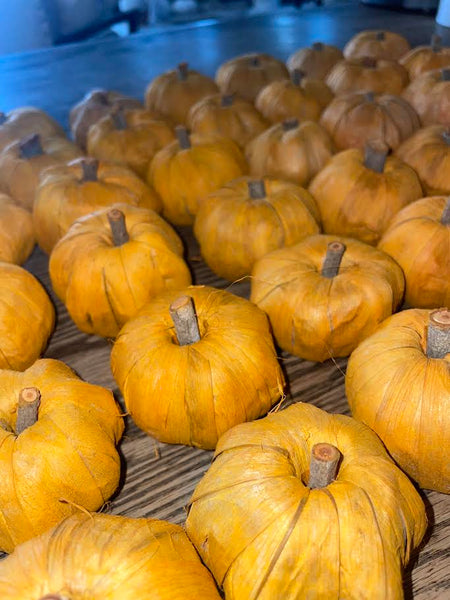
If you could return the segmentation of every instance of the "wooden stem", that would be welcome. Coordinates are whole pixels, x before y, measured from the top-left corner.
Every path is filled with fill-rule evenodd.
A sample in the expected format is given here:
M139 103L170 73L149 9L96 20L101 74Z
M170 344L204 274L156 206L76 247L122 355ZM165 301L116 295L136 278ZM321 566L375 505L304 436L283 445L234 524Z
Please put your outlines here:
M429 318L429 322L427 330L427 344L426 353L428 358L434 358L438 359L443 358L450 352L450 310L446 308L440 308L430 313Z
M44 151L41 144L41 139L39 134L33 134L22 139L19 144L20 151L20 156L25 159L29 159L33 157L43 155Z
M370 142L365 145L364 166L369 169L375 172L380 173L384 172L385 163L388 155L389 149L387 145L383 142Z
M108 97L107 92L102 90L99 90L92 95L92 100L93 100L97 103L104 106L109 106L110 104Z
M441 136L443 140L446 144L450 146L450 128L443 132Z
M294 69L292 73L291 74L291 80L293 84L293 85L297 86L297 87L301 85L301 83L305 76L305 72L299 69Z
M381 32L377 32L375 38L376 40L381 41L385 40L385 32L383 31L379 31Z
M289 118L291 119L287 119L282 122L282 127L284 131L288 131L294 129L298 127L299 123L298 119L294 118Z
M123 212L117 209L111 209L107 214L107 216L111 230L114 244L117 247L122 245L129 241L129 235L126 228L125 216L124 216Z
M7 120L7 117L5 113L4 112L0 112L0 125L4 124Z
M39 391L36 387L23 388L19 395L19 399L17 413L16 427L15 429L16 435L20 435L25 430L37 422L41 396Z
M375 100L375 94L373 91L369 91L364 94L364 99L368 102L374 102Z
M116 109L111 112L111 116L116 129L120 130L124 130L127 129L127 123L125 115L125 113L122 107L116 107Z
M442 40L441 36L437 34L433 34L431 38L431 48L433 52L437 53L441 51L442 49Z
M324 50L324 44L321 42L315 42L312 44L312 48L315 50L320 52Z
M450 195L448 198L441 217L441 224L449 226L450 224Z
M327 278L333 278L338 275L339 270L341 261L344 253L347 247L342 243L337 241L335 241L328 244L327 249L326 255L322 266L321 275Z
M189 68L189 67L187 62L182 62L177 65L177 72L178 78L180 81L184 81L188 78Z
M191 143L189 133L185 126L178 125L180 126L176 126L175 131L179 144L182 149L187 149L191 148Z
M230 94L229 95L225 95L221 96L221 101L220 103L221 107L227 107L232 106L232 105L234 101L234 96Z
M338 449L333 445L326 443L320 443L313 446L311 455L310 468L308 487L312 489L323 488L329 485L336 477L338 465L341 455Z
M443 68L441 72L441 80L444 81L450 81L450 68Z
M80 162L82 170L82 177L81 181L83 182L94 181L98 181L98 170L99 162L96 158L86 157L81 160Z
M366 68L375 68L377 65L377 59L373 57L368 56L364 56L361 60L361 65Z
M261 66L261 62L259 56L252 56L249 61L250 66L253 67L259 67Z
M262 199L266 197L265 185L263 180L252 180L248 182L248 190L249 194L252 199Z
M192 297L188 296L181 296L172 303L169 308L169 311L174 324L177 338L180 346L189 345L199 341L201 339L199 330L197 317Z

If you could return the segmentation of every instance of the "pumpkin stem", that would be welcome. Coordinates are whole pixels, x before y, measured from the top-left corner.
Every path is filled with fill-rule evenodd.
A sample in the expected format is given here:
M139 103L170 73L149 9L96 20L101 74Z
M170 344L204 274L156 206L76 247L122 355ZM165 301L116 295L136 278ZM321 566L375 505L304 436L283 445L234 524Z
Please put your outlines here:
M19 399L17 413L16 427L15 429L16 435L20 435L25 430L37 422L41 396L39 391L36 387L23 388L19 395Z
M437 34L433 34L431 38L431 48L433 52L437 53L441 51L442 49L442 38L441 36Z
M29 159L38 156L43 155L44 151L41 144L41 139L39 134L33 134L22 139L19 144L19 149L20 157L25 159Z
M441 80L444 81L450 81L450 68L446 68L441 70Z
M341 261L344 253L347 247L342 243L337 241L335 241L328 244L327 249L326 255L324 261L322 265L321 276L328 278L333 278L338 275L339 270Z
M373 141L367 143L365 147L364 164L365 167L374 171L378 173L383 173L384 171L385 164L389 150L389 148L384 142L380 141Z
M176 136L180 145L181 149L187 149L191 148L191 143L189 133L185 126L178 125L180 126L176 126L175 130Z
M320 52L324 50L324 44L321 42L315 42L312 44L312 48L315 50Z
M364 99L368 102L374 102L375 100L375 94L373 91L369 91L364 94Z
M117 209L111 209L107 214L107 216L111 230L113 241L115 246L120 246L124 244L129 241L129 235L126 228L125 216L124 216L123 212Z
M7 117L5 113L4 112L0 112L0 125L4 124L7 120Z
M125 115L125 113L122 107L118 106L117 105L113 111L111 111L111 117L113 121L115 128L119 130L123 130L127 129L127 123Z
M383 41L384 40L386 36L384 31L380 31L376 33L375 39L379 41Z
M185 81L188 77L189 70L189 66L187 62L182 62L177 65L177 71L178 79L181 81Z
M377 65L377 59L373 57L368 56L364 56L361 60L361 65L366 68L375 68Z
M263 180L253 180L248 182L248 190L250 198L255 199L262 199L266 197L266 192L265 185Z
M441 224L446 225L450 225L450 195L447 199L447 201L442 214L441 220Z
M93 181L98 181L98 170L99 162L96 158L86 157L81 160L80 163L82 170L82 177L81 182Z
M302 81L306 75L305 72L299 69L294 69L291 74L291 81L296 87L300 86Z
M284 131L288 131L294 129L298 127L299 123L298 119L294 118L289 118L291 119L287 119L282 122L282 127Z
M107 92L102 90L97 90L99 91L94 92L91 99L101 105L108 106L110 105L108 98Z
M169 308L170 315L174 324L178 342L180 346L189 345L201 340L200 336L197 317L192 297L188 296L181 296L172 303Z
M443 132L441 136L443 140L446 144L450 146L450 128Z
M249 65L252 67L260 67L261 64L260 57L256 55L257 56L254 56L250 57L249 61Z
M450 352L450 310L446 308L440 308L430 313L429 318L429 322L427 330L427 343L426 354L428 358L434 358L438 359L443 358Z
M312 489L323 488L329 485L336 477L337 469L341 454L335 446L327 443L318 443L313 446L311 454L310 469L308 487Z
M232 105L234 101L234 96L231 94L227 94L229 95L225 95L221 96L221 101L220 103L221 107L227 107L232 106Z

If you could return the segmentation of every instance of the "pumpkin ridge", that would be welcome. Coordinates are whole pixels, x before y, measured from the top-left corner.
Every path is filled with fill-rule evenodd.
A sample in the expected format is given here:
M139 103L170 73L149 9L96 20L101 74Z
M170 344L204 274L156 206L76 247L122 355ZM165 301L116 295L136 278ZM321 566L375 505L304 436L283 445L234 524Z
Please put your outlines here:
M119 255L124 275L125 281L134 304L136 309L138 308L138 304L134 295L132 287L130 283L124 261L124 254L120 245L119 250ZM156 270L157 267L155 263L153 253L150 253L152 262L153 269ZM129 241L133 241L131 238L131 236Z
M434 238L441 233L440 232L438 228L428 237L428 238L422 246L418 249L414 258L410 263L408 270L404 270L405 272L405 278L407 278L410 272L415 270L414 269L415 263L422 257L423 253L423 249L430 244L431 246L433 238Z
M109 295L109 293L107 289L107 285L105 267L102 267L101 274L103 287L106 299L111 312L111 314L115 322L118 329L120 330L121 327L113 306L112 301Z
M342 597L341 596L341 536L341 527L340 523L338 507L335 499L333 495L327 487L322 489L323 493L325 493L329 498L335 510L336 514L337 523L338 547L338 567L337 571L338 577L338 598Z

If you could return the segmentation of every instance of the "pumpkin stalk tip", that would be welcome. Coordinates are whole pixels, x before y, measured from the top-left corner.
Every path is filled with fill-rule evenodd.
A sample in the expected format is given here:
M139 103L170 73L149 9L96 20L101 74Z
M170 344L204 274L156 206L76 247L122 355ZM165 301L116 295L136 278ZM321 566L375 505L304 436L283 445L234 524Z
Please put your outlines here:
M180 346L189 345L199 341L201 339L198 325L198 321L194 305L193 298L189 296L180 296L170 305L169 309L170 315L174 324L178 342Z
M324 50L324 44L321 42L315 42L312 44L312 48L317 51L319 51L319 52Z
M445 225L450 226L450 195L447 199L441 218L441 224Z
M257 55L253 55L255 56L250 57L250 66L253 67L260 67L261 65L260 57Z
M364 166L369 169L377 173L383 173L384 171L386 161L389 151L389 147L382 141L374 141L366 144L365 148L364 157Z
M282 122L282 127L284 131L289 131L298 127L299 123L298 119L294 118L289 118L291 119L287 119Z
M7 117L5 113L4 112L0 112L0 125L4 124L7 120Z
M233 105L234 100L234 96L232 94L229 94L221 96L221 100L220 103L221 107L228 107Z
M309 488L314 489L323 488L329 485L336 477L341 454L335 446L327 443L318 443L313 446L311 454L310 468L308 484Z
M178 78L180 81L184 81L188 78L189 68L188 63L186 62L182 62L178 64L177 68L177 72Z
M331 279L338 275L340 266L346 247L342 242L335 241L328 244L326 255L322 266L321 275L324 277Z
M21 158L28 159L45 154L41 143L41 138L39 134L33 134L22 139L19 144L19 150Z
M181 149L187 149L191 148L191 142L188 130L184 126L179 125L175 129L176 136Z
M85 157L80 162L82 170L82 177L81 181L83 182L94 181L98 181L98 172L99 162L97 159L90 157Z
M118 106L112 111L111 112L111 117L113 121L114 125L117 130L123 130L127 129L127 123L124 109L122 107Z
M444 81L450 81L450 68L443 68L441 72L441 80Z
M263 180L252 180L248 182L248 191L251 199L262 199L266 197L266 193L265 184Z
M385 40L385 33L384 31L380 31L376 33L376 40L381 41Z
M294 69L291 75L291 82L297 87L301 85L301 83L305 76L305 72L299 69Z
M434 358L438 359L443 358L450 352L450 310L447 308L441 308L431 312L429 316L429 322L427 330L427 337L426 354L428 358Z
M441 51L442 49L442 38L441 36L437 34L433 34L431 38L431 47L432 51L436 53Z
M111 230L112 235L114 244L117 247L122 245L129 241L129 235L126 226L125 217L123 212L117 209L113 209L107 212L107 216Z
M371 56L364 56L361 60L361 65L366 68L376 68L377 64L377 59Z
M36 423L38 419L38 414L41 397L40 391L36 387L23 388L19 395L19 399L17 413L16 427L15 429L16 435L19 435L29 427Z

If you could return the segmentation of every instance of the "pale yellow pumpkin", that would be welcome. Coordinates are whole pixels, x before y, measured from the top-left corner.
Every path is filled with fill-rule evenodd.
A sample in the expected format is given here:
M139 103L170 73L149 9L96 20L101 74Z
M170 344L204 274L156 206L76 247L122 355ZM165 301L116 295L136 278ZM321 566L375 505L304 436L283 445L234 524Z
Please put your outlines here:
M25 209L19 206L7 194L0 194L0 261L21 264L26 260L33 250L35 243L33 224L31 214Z
M337 62L343 59L343 54L341 50L335 46L329 45L319 42L315 42L309 47L301 48L291 55L287 62L288 70L292 72L297 69L305 73L306 76L316 79L324 79Z

